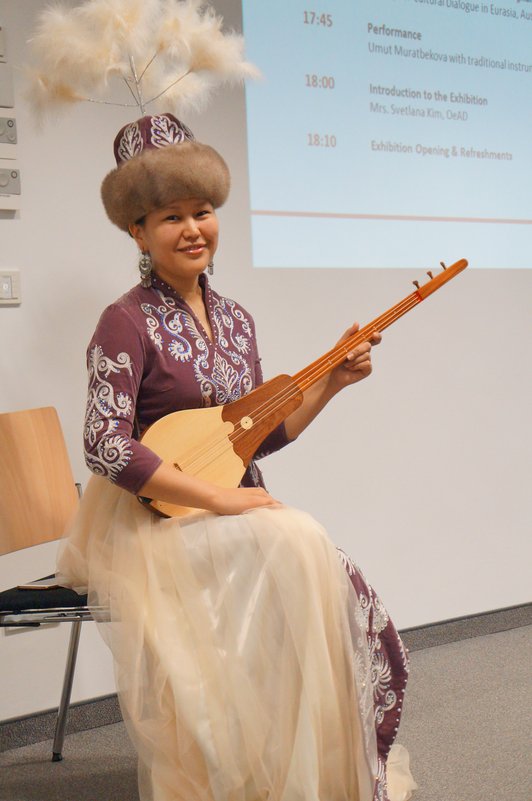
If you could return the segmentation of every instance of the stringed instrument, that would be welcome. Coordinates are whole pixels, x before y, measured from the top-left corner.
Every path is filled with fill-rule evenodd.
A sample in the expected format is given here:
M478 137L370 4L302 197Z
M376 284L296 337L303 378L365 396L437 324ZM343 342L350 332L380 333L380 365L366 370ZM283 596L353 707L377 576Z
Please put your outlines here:
M351 350L372 337L377 332L381 332L466 268L468 263L464 258L447 268L442 262L443 271L435 276L428 272L430 279L423 287L415 281L416 290L384 313L293 376L279 375L237 400L223 406L185 410L168 414L149 427L141 438L141 442L178 470L227 488L237 488L248 465L263 440L302 403L304 392L322 377L344 361ZM201 510L148 499L139 499L163 517L182 517L197 513Z

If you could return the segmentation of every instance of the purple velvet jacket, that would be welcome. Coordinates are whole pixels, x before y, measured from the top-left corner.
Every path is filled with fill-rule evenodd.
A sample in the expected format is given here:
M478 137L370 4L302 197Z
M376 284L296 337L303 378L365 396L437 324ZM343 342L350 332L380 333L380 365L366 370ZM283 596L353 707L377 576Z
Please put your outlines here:
M158 467L161 459L137 440L146 427L165 415L178 410L225 404L237 399L263 382L253 320L245 310L234 301L220 296L210 288L206 275L199 277L213 334L212 342L193 311L172 288L154 275L152 288L136 286L103 311L87 352L89 384L84 436L86 462L91 470L133 493L137 493ZM286 445L288 441L283 423L264 440L254 457L260 458ZM263 486L262 477L253 460L241 481L244 486Z

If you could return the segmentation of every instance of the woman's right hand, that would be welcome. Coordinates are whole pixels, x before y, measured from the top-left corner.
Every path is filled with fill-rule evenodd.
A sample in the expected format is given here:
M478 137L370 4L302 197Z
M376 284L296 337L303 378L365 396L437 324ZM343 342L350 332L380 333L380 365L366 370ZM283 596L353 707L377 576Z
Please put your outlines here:
M245 488L224 488L216 487L212 497L208 510L223 515L236 515L241 514L252 509L264 507L280 507L281 503L275 499L264 489L259 487Z
M138 494L148 498L154 498L167 503L199 509L204 509L222 515L237 515L254 508L281 506L280 502L271 497L265 489L259 487L243 488L224 488L194 476L183 473L168 463L162 463L140 490Z

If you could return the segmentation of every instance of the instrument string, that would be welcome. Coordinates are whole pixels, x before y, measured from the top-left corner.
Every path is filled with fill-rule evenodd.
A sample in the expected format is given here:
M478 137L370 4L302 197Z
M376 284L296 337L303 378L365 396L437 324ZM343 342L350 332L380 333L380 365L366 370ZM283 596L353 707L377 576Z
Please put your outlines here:
M369 340L374 333L384 329L419 303L421 299L417 292L412 294L351 336L294 376L290 384L274 395L264 401L248 415L252 419L255 426L273 414L292 398L309 387L345 359L349 351L363 342ZM189 471L199 472L222 456L225 451L232 451L234 445L244 438L249 430L243 428L240 422L234 424L234 430L228 435L224 434L215 440L211 440L201 448L196 448L194 452L181 459L180 467Z

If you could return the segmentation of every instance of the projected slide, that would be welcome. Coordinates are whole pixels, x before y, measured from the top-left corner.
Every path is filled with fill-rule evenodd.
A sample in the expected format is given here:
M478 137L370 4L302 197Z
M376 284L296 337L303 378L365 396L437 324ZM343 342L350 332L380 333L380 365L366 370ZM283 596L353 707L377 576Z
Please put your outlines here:
M434 266L439 261L467 257L474 267L532 268L532 1L526 0L475 2L468 0L323 0L319 3L296 0L242 0L246 56L262 70L263 80L246 86L250 187L254 266L259 267L387 267Z

